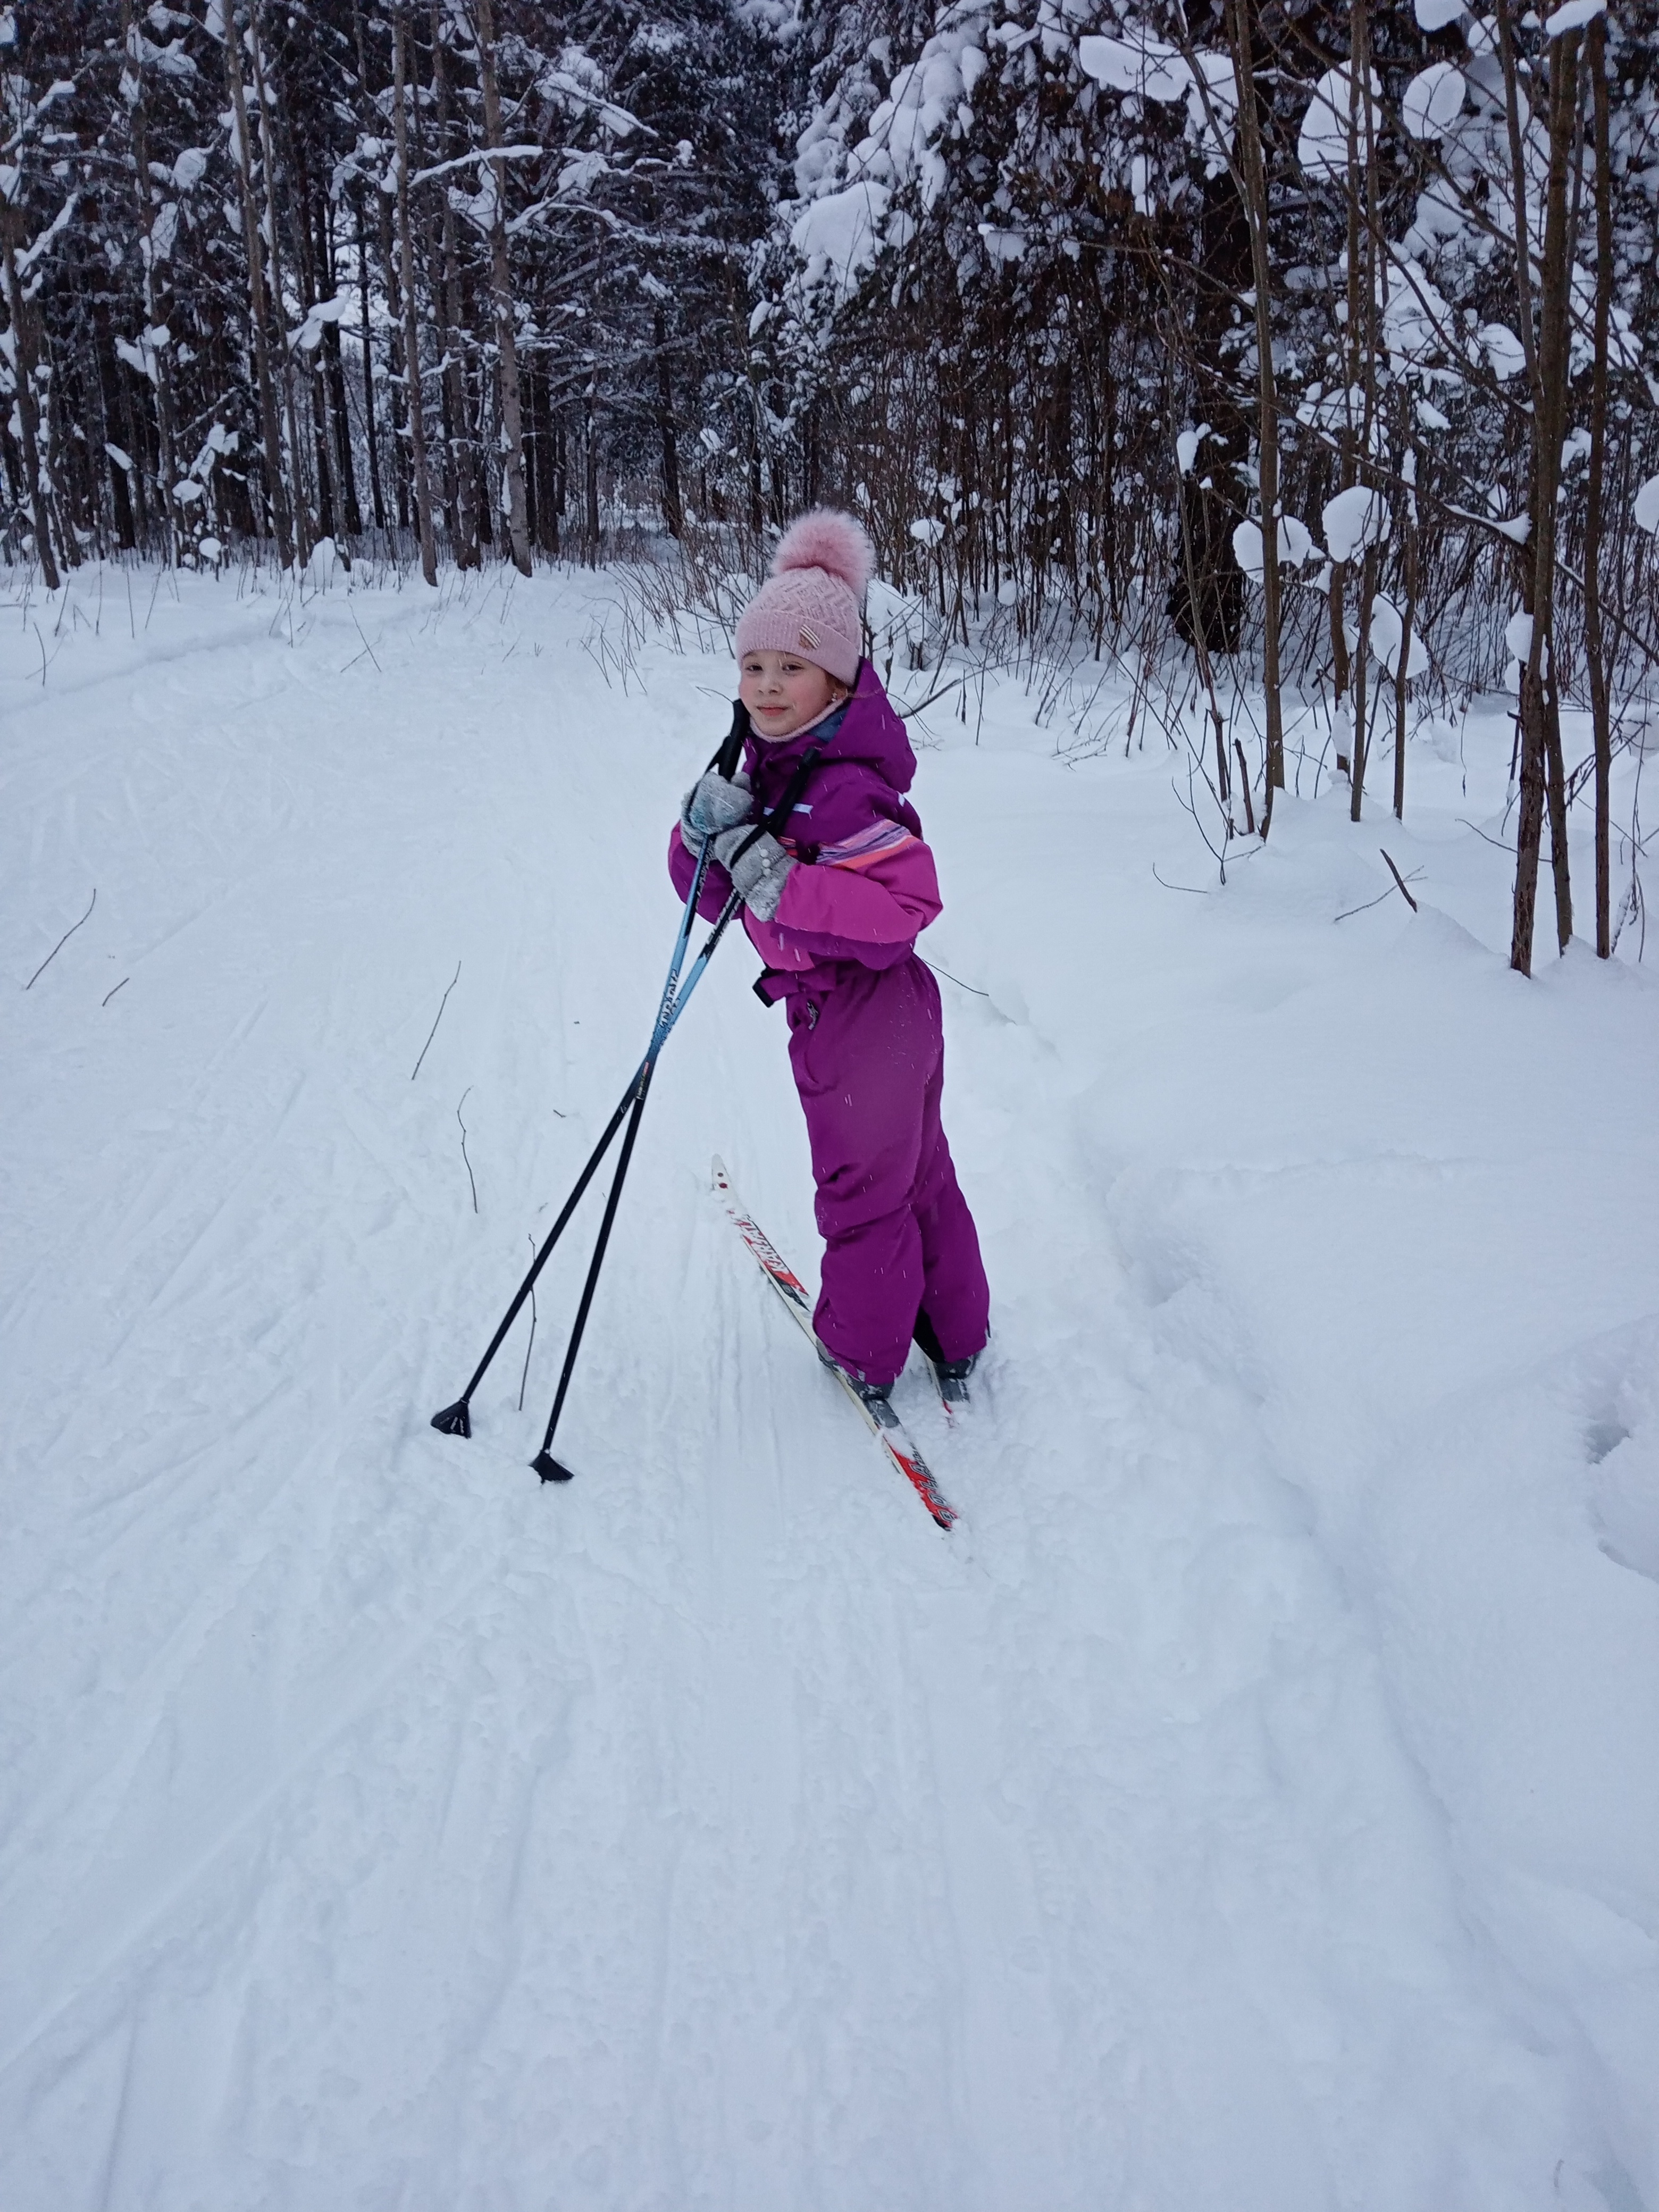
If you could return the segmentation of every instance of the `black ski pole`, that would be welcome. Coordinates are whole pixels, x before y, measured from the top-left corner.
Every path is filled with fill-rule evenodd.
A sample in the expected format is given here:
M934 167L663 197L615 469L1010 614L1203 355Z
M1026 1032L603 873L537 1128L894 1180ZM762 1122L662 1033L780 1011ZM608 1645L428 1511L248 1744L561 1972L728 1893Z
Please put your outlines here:
M470 1401L534 1287L542 1270L580 1200L623 1122L634 1097L635 1085L630 1083L523 1280L459 1399L433 1415L430 1425L444 1434L471 1437Z
M635 1073L549 1233L544 1239L460 1397L433 1415L430 1425L441 1433L471 1437L470 1401L516 1319L626 1116L651 1054ZM680 966L706 876L712 845L705 842L685 905L651 1049L659 1049L665 1010L673 1004ZM740 702L734 702L731 730L708 765L729 781L736 775L749 727L747 712ZM704 950L701 969L729 916L725 916Z

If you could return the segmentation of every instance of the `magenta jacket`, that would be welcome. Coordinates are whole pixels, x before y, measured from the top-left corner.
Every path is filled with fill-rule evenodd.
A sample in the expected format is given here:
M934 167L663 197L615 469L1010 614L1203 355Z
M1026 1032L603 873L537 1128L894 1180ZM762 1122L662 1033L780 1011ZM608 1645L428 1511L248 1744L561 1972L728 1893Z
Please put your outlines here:
M777 998L793 988L832 988L841 963L880 971L908 957L917 936L941 911L935 868L919 818L903 795L913 781L916 763L904 729L870 662L866 660L852 697L837 715L776 744L748 740L744 761L757 794L758 819L781 801L804 754L832 729L781 843L800 864L789 872L775 920L763 923L744 910L744 924L769 973L769 994ZM682 900L690 891L696 864L676 824L668 849L671 876ZM707 919L717 917L731 891L727 871L711 862L699 905Z

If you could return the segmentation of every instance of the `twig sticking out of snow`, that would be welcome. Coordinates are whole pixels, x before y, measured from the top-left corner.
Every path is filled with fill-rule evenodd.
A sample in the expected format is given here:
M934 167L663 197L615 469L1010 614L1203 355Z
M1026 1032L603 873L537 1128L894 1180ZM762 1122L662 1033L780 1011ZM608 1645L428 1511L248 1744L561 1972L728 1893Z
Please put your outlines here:
M1419 910L1417 903L1407 888L1407 878L1402 878L1389 856L1383 851L1382 856L1387 862L1396 884L1414 913ZM1355 908L1346 910L1333 918L1337 922L1370 909L1386 900L1388 894L1387 890L1377 897ZM1421 869L1414 869L1409 880L1416 880L1421 874Z
M86 912L59 939L23 987L25 991L28 990L68 940L85 922L90 916L94 906L97 894L94 887Z
M348 604L348 611L351 615L362 643L363 652L371 660L378 673L383 673L377 658L362 629L361 622L356 616L356 610ZM356 657L361 659L362 654Z
M1382 855L1388 866L1402 895L1413 913L1419 911L1418 903L1407 890L1405 879L1385 849L1379 848Z
M1513 856L1516 848L1504 841L1494 837L1466 817L1460 817L1456 819L1464 826L1470 828L1474 833L1496 848Z
M460 973L461 963L458 958L457 969L444 993L434 1020L410 1079L412 1084L417 1075L439 1025L447 999L453 988Z
M110 1000L130 980L130 976L125 976L107 993L100 1002L100 1006L106 1006Z
M895 704L901 720L908 720L919 714L927 708L950 691L967 684L970 679L969 676L964 675L951 679L929 693L927 696L914 706Z
M456 1109L456 1117L461 1131L461 1147L464 1163L466 1166L475 1214L479 1211L476 1183L466 1148L466 1128L460 1109L471 1087L470 1085L464 1091Z
M538 1319L534 1281L530 1285L530 1300L532 1317L530 1331L522 1369L517 1410L523 1411L528 1371ZM533 1257L536 1250L536 1239L533 1233L528 1233L528 1240Z

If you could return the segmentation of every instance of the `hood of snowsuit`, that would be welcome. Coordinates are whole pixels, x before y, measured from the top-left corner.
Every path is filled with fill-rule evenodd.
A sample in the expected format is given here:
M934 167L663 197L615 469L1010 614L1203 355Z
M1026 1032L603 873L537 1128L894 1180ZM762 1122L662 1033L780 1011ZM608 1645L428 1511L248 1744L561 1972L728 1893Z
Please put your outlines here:
M871 663L862 662L855 690L839 714L774 744L750 738L744 756L763 814L779 803L804 758L816 746L820 746L809 783L787 834L803 844L833 845L861 833L877 817L893 820L916 836L922 834L920 819L902 796L914 781L917 764L907 733Z

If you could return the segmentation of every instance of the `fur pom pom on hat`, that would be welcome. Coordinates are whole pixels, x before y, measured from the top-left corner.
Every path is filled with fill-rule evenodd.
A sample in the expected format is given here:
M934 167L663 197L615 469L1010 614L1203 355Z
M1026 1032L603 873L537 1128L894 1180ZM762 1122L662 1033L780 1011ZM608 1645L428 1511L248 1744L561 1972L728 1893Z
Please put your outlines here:
M860 602L875 570L875 553L866 533L853 516L842 510L819 507L800 516L790 526L779 544L769 569L775 578L795 570L817 568L842 581Z
M799 517L786 532L775 554L769 576L740 617L736 633L736 655L769 650L793 654L818 666L849 687L855 683L861 658L861 605L876 563L868 536L853 516L837 509L817 508Z

